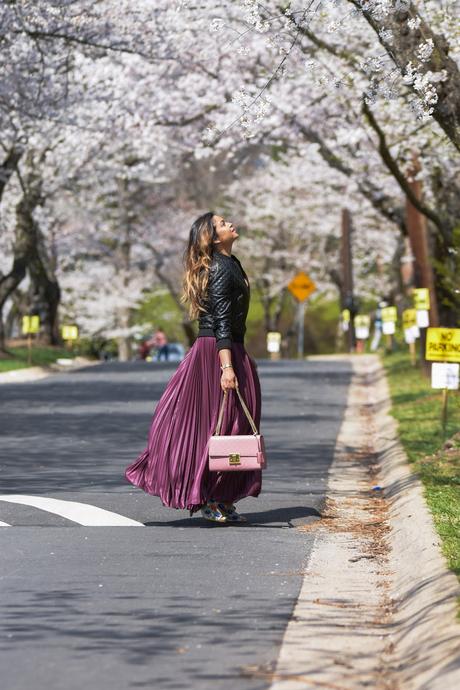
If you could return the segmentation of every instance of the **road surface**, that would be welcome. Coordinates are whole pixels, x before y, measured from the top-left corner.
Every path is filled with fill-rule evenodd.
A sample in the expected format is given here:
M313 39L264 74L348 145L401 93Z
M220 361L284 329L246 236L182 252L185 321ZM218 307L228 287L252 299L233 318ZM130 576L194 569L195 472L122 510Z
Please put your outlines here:
M314 535L297 527L319 517L336 438L344 410L351 369L347 362L260 361L259 366L263 398L261 430L266 439L269 467L264 474L262 495L242 501L238 506L251 522L247 525L214 525L197 516L163 507L159 499L129 485L123 477L124 468L144 449L152 412L176 365L138 362L105 364L33 382L0 385L0 516L1 584L0 668L4 690L140 689L261 690L271 685L266 674L274 666L283 636L299 592L303 570L311 552Z

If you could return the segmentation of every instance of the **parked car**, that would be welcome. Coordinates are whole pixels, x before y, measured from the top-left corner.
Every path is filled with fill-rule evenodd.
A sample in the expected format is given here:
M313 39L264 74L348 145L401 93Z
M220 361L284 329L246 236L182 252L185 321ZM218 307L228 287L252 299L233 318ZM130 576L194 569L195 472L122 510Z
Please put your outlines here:
M185 348L181 343L177 342L168 343L168 362L178 362L182 361L185 356ZM158 359L158 352L155 353L152 361L165 361L163 357L161 360Z

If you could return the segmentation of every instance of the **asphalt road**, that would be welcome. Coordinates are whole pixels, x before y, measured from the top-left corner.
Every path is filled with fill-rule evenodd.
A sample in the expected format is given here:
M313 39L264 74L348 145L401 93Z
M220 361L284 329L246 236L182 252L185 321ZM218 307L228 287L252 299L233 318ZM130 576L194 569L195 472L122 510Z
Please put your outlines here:
M351 374L348 362L258 362L263 394L262 431L266 439L269 468L264 474L263 493L238 504L251 522L246 525L214 525L188 513L164 508L159 499L132 487L123 477L124 468L144 449L153 409L174 369L174 364L106 364L29 383L0 385L0 521L10 526L0 527L0 669L2 690L82 690L125 690L129 688L211 690L264 690L270 685L264 672L275 663L282 638L300 589L302 572L311 551L314 536L296 527L318 518ZM62 499L68 507L81 502L139 522L140 526L83 526L77 521L40 508L4 500L18 496Z

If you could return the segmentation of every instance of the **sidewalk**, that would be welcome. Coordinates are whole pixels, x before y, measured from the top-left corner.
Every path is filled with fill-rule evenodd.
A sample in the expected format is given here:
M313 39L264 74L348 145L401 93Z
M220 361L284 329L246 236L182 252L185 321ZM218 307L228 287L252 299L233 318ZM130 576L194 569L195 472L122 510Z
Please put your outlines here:
M294 613L286 631L270 690L297 690L321 687L355 690L359 688L415 690L454 690L460 686L460 627L456 618L459 589L457 579L447 569L419 481L411 471L397 437L395 421L389 416L390 403L387 383L377 356L350 357L354 368L347 409L338 439L334 461L330 470L326 504L321 521L299 528L316 531L317 538Z
M69 372L85 367L94 366L102 363L99 361L91 360L84 357L75 357L71 363L63 365L56 363L49 366L34 366L18 369L14 369L6 372L0 373L0 384L6 384L26 382L42 379L58 373Z

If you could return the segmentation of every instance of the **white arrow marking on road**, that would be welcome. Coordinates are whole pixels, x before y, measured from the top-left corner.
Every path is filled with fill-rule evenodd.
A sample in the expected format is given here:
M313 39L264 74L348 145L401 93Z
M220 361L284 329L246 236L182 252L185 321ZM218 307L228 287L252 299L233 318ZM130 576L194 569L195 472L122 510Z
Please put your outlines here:
M32 506L48 512L56 514L73 521L84 526L146 526L142 523L110 511L89 504L45 497L24 495L0 495L0 500L15 503Z
M10 524L0 521L0 527L7 526L11 526Z

